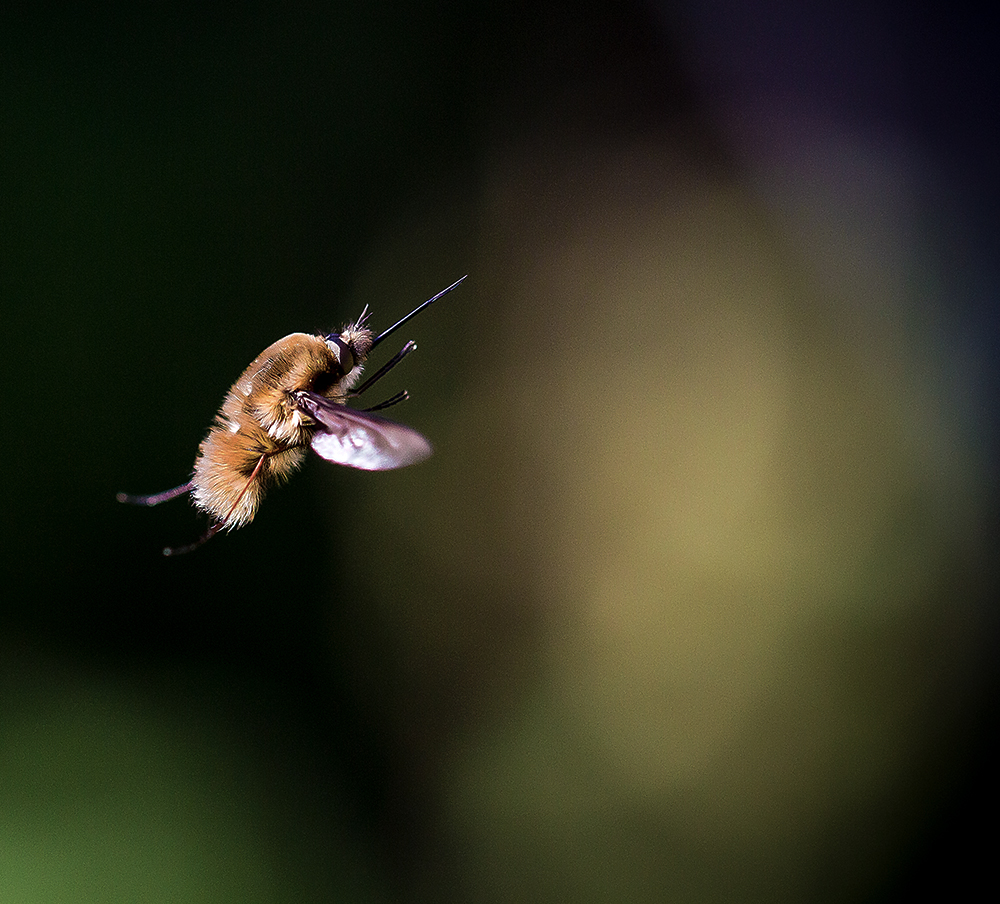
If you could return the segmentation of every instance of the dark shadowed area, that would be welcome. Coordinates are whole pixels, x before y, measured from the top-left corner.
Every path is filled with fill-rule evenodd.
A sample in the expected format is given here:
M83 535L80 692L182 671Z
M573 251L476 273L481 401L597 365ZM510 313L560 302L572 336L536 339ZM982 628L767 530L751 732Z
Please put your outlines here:
M960 900L992 871L996 708L998 185L994 55L982 24L946 8L824 2L806 12L787 2L431 3L52 7L0 20L2 384L7 395L0 621L0 902L101 902L910 901L916 891ZM372 394L411 393L390 415L427 435L436 454L413 468L370 474L311 459L290 484L269 494L253 524L169 560L159 550L194 540L207 524L183 499L145 510L116 504L115 492L157 492L188 480L198 444L231 383L263 348L288 333L338 330L368 305L376 332L467 272L468 280L377 349L376 368L409 338L420 345Z

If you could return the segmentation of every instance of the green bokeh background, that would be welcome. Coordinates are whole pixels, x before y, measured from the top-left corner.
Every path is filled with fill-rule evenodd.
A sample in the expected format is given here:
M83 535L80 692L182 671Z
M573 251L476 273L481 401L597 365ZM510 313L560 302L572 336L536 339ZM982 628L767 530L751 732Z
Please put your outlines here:
M991 415L984 400L992 371L965 315L989 282L972 189L857 124L769 121L763 106L728 110L703 74L691 8L644 5L430 4L58 9L6 15L3 29L2 382L7 397L0 631L0 901L699 901L901 900L917 885L955 891L987 866L975 814L996 794L983 746L993 700ZM421 467L372 476L311 461L293 483L268 497L255 523L176 560L158 550L195 538L205 526L183 501L148 510L118 507L114 493L160 491L186 480L199 440L231 382L261 349L287 332L336 329L370 305L378 329L467 272L467 283L404 330L421 348L386 382L412 394L397 416L430 436L437 454ZM747 123L786 139L763 151Z

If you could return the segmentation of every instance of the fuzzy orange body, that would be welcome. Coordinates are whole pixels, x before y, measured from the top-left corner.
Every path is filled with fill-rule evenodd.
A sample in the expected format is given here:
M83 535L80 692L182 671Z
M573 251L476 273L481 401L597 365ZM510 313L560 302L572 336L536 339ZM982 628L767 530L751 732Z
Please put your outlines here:
M194 468L192 495L195 505L229 530L251 522L268 486L286 481L301 465L317 424L295 404L293 392L306 389L336 401L344 401L358 378L371 341L371 331L355 326L336 338L294 332L268 347L253 361L229 391L210 431L200 446Z
M200 539L184 546L164 548L164 556L193 551L219 532L243 526L252 521L268 486L288 479L301 465L309 447L325 461L364 471L392 470L421 462L433 453L431 445L419 432L374 413L408 399L405 389L373 406L359 410L349 407L346 402L371 387L417 347L411 340L361 385L357 384L370 351L421 311L463 282L465 276L424 302L376 337L366 326L367 306L358 320L338 333L314 335L295 332L272 344L256 357L229 391L197 455L191 480L166 491L142 495L119 493L116 498L123 503L150 507L189 493L196 507L210 516L212 523Z

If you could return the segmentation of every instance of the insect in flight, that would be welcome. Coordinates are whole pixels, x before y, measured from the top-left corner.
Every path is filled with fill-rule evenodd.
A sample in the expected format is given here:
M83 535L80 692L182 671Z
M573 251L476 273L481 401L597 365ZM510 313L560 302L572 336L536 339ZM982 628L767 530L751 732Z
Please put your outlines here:
M411 340L387 363L357 387L365 361L376 346L421 311L458 286L465 276L435 295L376 337L367 326L367 305L358 320L338 334L290 334L263 350L232 386L198 452L191 481L175 488L150 495L117 494L118 502L150 506L190 493L195 506L214 520L204 535L190 545L164 548L164 556L186 553L200 546L221 530L238 528L251 522L268 486L288 479L302 464L308 446L328 461L364 470L390 470L419 462L432 454L429 442L419 432L373 413L408 399L405 390L365 410L349 408L346 403L372 386L417 347Z

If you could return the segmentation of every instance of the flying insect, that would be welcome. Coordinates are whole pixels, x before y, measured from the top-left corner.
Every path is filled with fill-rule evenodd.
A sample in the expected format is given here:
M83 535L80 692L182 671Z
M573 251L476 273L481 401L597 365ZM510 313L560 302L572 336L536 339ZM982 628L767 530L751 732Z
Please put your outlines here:
M213 520L205 534L190 545L164 548L163 555L176 555L196 549L220 531L244 526L252 521L268 487L287 480L303 463L308 447L328 461L367 471L390 470L417 463L432 454L431 444L419 432L374 413L408 399L406 390L364 410L348 407L347 402L369 389L417 347L413 341L406 342L397 354L358 386L368 355L384 340L420 312L463 282L465 275L377 336L368 327L368 310L338 333L320 334L293 333L277 341L260 353L232 386L197 453L191 481L160 493L145 495L117 494L119 503L153 506L189 493L195 506Z

